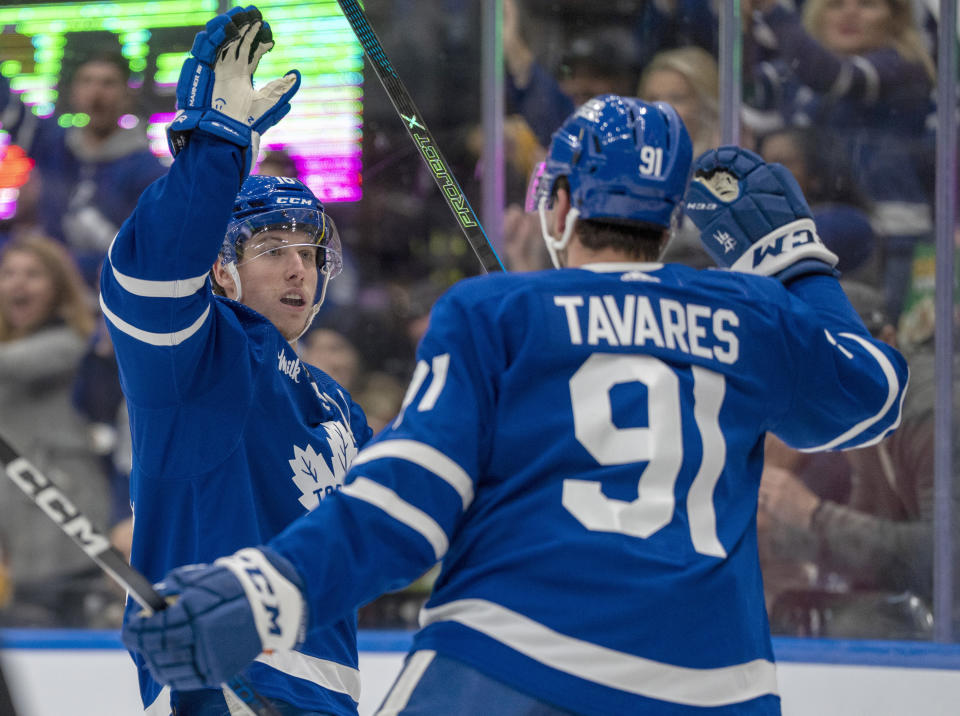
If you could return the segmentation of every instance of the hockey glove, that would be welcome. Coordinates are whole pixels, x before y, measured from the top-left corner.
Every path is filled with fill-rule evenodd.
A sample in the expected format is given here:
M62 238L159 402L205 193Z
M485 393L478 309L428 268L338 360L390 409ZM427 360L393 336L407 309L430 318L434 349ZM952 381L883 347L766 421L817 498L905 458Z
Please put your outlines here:
M686 196L685 210L700 231L702 244L719 266L749 273L775 277L785 283L802 275L820 273L836 276L837 257L824 246L817 233L810 209L797 182L784 166L777 164L769 164L753 152L734 146L724 146L701 155L694 163L694 174Z
M167 132L170 149L174 156L187 144L191 133L196 130L216 135L245 148L245 174L249 172L259 148L259 136L289 112L290 100L300 86L300 72L293 70L259 90L254 90L252 78L262 56L273 47L272 33L255 6L235 8L207 23L206 29L196 36L191 54L182 67L177 89L178 113Z
M139 616L128 619L122 630L122 639L127 648L140 654L156 680L178 690L192 690L220 685L236 675L262 652L292 649L303 640L305 614L301 580L289 562L269 548L248 548L216 561L213 565L193 565L172 570L157 588L162 595L176 598L168 608L150 616Z

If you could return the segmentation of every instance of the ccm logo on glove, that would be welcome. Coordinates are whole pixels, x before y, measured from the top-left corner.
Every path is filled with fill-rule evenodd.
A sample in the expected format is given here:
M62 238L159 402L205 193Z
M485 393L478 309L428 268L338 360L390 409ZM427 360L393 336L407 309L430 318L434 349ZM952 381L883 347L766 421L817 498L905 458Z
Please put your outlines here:
M827 250L817 235L814 222L809 219L802 219L783 226L759 240L742 256L733 264L732 269L737 270L769 275L783 268L781 258L786 257L791 264L801 258L821 258Z
M248 547L228 557L218 559L215 564L227 567L240 582L250 606L264 651L289 650L301 640L301 632L304 615L303 601L299 590L274 567L260 550Z

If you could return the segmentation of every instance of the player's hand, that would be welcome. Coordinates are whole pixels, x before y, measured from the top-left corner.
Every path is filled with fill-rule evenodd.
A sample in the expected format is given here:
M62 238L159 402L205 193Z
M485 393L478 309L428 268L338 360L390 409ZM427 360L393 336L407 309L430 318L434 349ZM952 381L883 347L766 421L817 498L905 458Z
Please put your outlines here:
M268 24L262 21L261 13L253 5L244 10L235 14L230 18L239 35L233 36L231 31L227 32L228 37L216 49L216 59L213 67L214 79L212 91L212 106L214 110L250 127L258 133L262 133L275 124L290 110L289 100L300 86L300 73L293 69L283 77L272 81L260 90L254 89L252 79L262 56L274 46L271 31Z
M694 175L686 196L685 209L700 231L702 244L719 266L746 272L775 277L785 282L806 274L817 273L835 275L836 256L826 248L818 237L810 209L797 182L784 166L777 164L769 164L753 152L734 146L724 146L701 155L694 163Z
M300 74L296 69L256 90L253 85L253 76L263 55L273 47L272 32L255 5L244 8L234 8L207 23L206 29L196 36L190 56L183 65L177 88L178 113L168 130L168 139L174 156L188 143L191 132L198 129L218 136L247 149L245 159L248 173L259 147L259 136L275 124L290 111L290 100L300 87Z
M156 680L178 690L192 690L220 685L236 675L263 651L289 650L302 641L304 630L304 605L300 578L287 560L268 548L248 548L208 565L193 565L172 570L157 588L162 595L173 598L169 608L152 615L132 617L123 625L122 638L127 648L140 654Z

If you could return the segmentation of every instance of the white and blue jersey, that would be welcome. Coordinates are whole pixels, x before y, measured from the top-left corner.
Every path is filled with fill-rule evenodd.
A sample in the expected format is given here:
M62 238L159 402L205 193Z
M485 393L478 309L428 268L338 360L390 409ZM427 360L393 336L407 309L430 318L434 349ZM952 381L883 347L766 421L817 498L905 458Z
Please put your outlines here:
M869 336L833 277L813 276L795 281L788 290L772 278L662 264L600 264L580 269L482 277L461 282L436 303L401 415L355 458L343 491L269 543L290 561L305 581L310 625L320 625L383 592L404 585L441 559L442 568L412 647L454 658L543 701L584 714L692 713L779 714L778 692L758 561L755 518L766 431L804 450L843 449L877 442L897 425L908 372L900 354Z
M101 301L118 357L121 381L129 409L134 451L131 491L135 523L131 564L157 582L171 569L182 564L210 562L243 546L266 541L341 488L348 465L372 434L361 409L336 382L319 370L301 362L291 346L267 319L242 304L214 296L207 274L218 254L241 180L242 153L236 146L196 133L168 172L146 190L134 212L122 227L107 256L101 278ZM345 610L321 629L311 631L302 647L293 653L263 655L244 672L247 680L263 695L322 712L356 715L359 683L355 611ZM153 680L139 656L135 656L144 704L150 714L168 714L179 698Z

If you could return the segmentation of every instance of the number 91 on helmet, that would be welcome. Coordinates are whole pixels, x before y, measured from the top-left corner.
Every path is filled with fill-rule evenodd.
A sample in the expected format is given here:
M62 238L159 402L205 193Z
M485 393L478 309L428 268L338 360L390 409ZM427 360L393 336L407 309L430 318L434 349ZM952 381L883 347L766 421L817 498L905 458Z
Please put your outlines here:
M569 243L576 219L670 228L681 209L692 159L692 144L687 131L675 109L666 103L648 103L636 98L608 94L593 98L577 109L553 135L546 159L533 173L527 192L526 211L539 211L543 236L555 265L559 266L557 255ZM558 181L565 177L570 197L571 211L562 237L556 238L550 234L546 212L552 206Z

